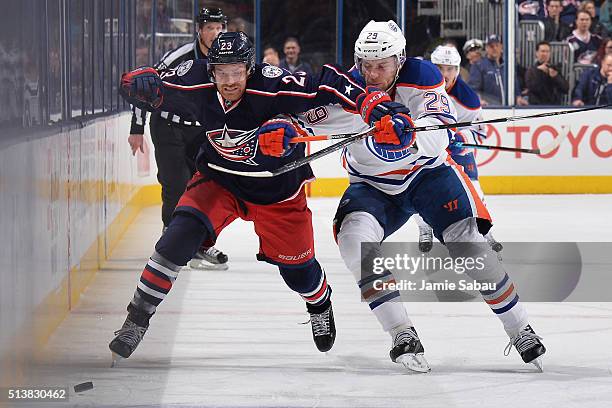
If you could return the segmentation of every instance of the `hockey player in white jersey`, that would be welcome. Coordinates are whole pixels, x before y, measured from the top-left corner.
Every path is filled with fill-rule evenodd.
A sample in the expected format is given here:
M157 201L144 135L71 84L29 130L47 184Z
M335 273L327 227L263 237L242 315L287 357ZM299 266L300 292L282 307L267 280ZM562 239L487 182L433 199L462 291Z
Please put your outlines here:
M370 22L364 27L355 45L355 67L351 70L356 86L367 86L357 101L360 115L367 124L376 126L375 135L349 145L342 153L342 163L349 174L350 185L341 199L334 220L334 231L341 255L348 269L354 274L365 300L385 331L391 335L390 359L414 371L427 372L430 368L424 356L424 348L397 290L377 290L373 282L394 282L394 276L388 271L378 274L361 271L361 242L380 243L406 223L412 215L419 213L433 229L434 235L446 245L452 257L483 257L486 261L483 270L467 272L476 281L496 284L495 290L481 292L484 299L500 319L510 339L508 351L513 344L526 363L532 362L541 368L540 357L546 350L529 324L526 311L520 302L512 281L483 237L491 227L491 219L472 183L458 165L451 160L446 151L453 133L444 129L416 134L404 130L410 127L456 122L456 111L445 90L443 77L435 66L427 61L405 57L405 39L395 22ZM339 124L344 124L343 130L363 131L364 125L358 115L351 115L339 108L325 107L325 112L309 112L299 118L305 128L318 133L337 133Z
M445 81L445 89L456 110L458 122L469 122L482 120L482 111L479 97L459 75L461 60L459 53L453 45L440 45L432 52L430 60L440 71ZM474 154L472 150L459 147L454 147L452 143L449 147L449 152L453 161L460 165L468 176L483 202L484 202L484 194L478 180L478 170ZM460 142L472 144L479 144L486 136L484 127L481 125L468 128L458 129L455 133L455 139ZM433 229L417 214L415 220L419 228L419 247L422 252L429 252L433 245ZM485 237L494 251L499 253L503 248L502 244L496 241L489 230Z

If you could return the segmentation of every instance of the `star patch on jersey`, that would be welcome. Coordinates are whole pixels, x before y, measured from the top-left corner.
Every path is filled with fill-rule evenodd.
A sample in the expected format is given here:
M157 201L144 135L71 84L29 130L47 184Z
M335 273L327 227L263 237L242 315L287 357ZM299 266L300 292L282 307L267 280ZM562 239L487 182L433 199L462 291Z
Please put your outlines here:
M229 161L245 163L251 165L257 165L257 163L253 160L257 152L258 143L257 132L258 128L246 131L229 129L225 125L223 129L218 129L207 132L207 136L211 144L218 154Z
M267 77L268 78L275 78L279 77L283 74L283 70L280 68L275 66L269 65L263 67L262 72L263 76Z
M193 60L187 60L182 63L177 67L176 72L177 76L182 76L186 74L191 68L193 64Z

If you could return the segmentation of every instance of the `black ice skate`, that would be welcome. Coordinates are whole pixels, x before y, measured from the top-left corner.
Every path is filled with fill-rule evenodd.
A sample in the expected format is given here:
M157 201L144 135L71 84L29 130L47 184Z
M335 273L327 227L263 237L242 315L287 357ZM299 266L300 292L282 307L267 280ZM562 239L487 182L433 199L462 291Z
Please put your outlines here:
M189 267L193 269L206 270L227 270L228 268L227 261L228 263L228 256L214 247L204 248L206 247L201 247L196 253L193 259L189 263Z
M326 352L330 350L334 344L336 333L333 311L331 303L329 305L325 310L320 311L320 307L314 307L308 304L307 306L310 316L310 320L314 342L319 351Z
M419 249L422 253L426 253L430 252L433 246L433 229L429 226L419 226Z
M509 343L504 351L505 356L510 355L509 354L513 344L525 363L532 363L543 373L543 366L541 357L546 351L545 346L541 343L542 337L538 336L531 327L532 326L528 325L521 329L517 335L511 338Z
M403 364L407 368L413 371L424 373L431 370L424 356L424 349L414 327L407 327L396 333L393 338L392 348L389 353L392 361L399 364Z
M151 315L135 308L130 304L128 308L129 313L121 329L119 329L113 333L117 336L110 342L109 347L112 353L113 362L111 366L114 366L116 362L123 358L129 358L141 341L148 328Z

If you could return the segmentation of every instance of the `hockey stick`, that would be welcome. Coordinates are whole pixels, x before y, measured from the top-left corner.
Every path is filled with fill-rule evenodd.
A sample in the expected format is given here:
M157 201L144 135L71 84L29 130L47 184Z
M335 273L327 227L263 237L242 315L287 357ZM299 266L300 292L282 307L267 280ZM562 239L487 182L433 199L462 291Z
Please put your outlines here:
M465 143L461 142L455 142L451 144L453 147L462 148L478 149L489 150L496 150L512 152L518 152L532 154L541 154L541 149L514 148L510 147L502 146L482 145Z
M474 149L495 150L526 153L531 154L544 155L548 154L560 146L562 142L566 139L571 130L571 126L566 133L564 132L547 145L541 148L530 149L526 148L515 148L503 146L480 145L476 144L471 144L460 142L454 142L453 146L460 148L462 147ZM566 126L561 126L563 130Z
M327 147L315 153L286 164L272 171L264 171L250 172L238 171L229 169L209 163L209 167L218 171L241 176L254 177L274 177L296 169L311 162L312 161L332 153L354 142L367 136L375 128L371 127L365 131L349 136L342 141ZM518 116L470 122L453 123L438 125L433 125L411 128L410 131L427 131L449 129L461 127L473 127L471 126L506 122L510 122L527 119L555 116L564 114L577 113L607 108L612 106L612 104L555 112L547 112L538 114ZM547 154L559 145L565 137L555 139L551 145L552 147L547 146L547 152L540 148L540 153L534 154ZM309 141L309 136L294 138L290 141L302 142ZM316 140L330 140L331 137L341 136L339 135L330 135Z
M418 132L468 127L480 125L508 122L512 122L520 120L540 118L574 113L578 113L612 107L612 103L607 105L595 106L577 109L567 110L555 112L547 112L530 115L516 116L505 118L500 118L468 122L470 121L437 125L431 125L404 129L409 132ZM289 143L295 143L315 141L342 139L352 136L349 134L345 135L339 134L337 135L323 135L296 137L291 139Z
M284 165L272 171L264 171L248 172L232 170L210 163L207 164L212 169L226 173L242 176L261 178L265 178L277 176L296 169L311 162L316 159L325 156L338 150L362 138L366 138L375 127L371 127L360 133L353 134L342 141L327 147L310 155L301 158L293 162Z

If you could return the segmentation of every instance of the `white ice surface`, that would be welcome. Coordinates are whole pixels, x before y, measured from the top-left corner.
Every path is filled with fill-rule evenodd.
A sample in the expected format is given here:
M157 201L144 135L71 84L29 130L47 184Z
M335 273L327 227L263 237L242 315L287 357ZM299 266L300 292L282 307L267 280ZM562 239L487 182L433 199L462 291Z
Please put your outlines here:
M93 381L95 389L76 395L71 391L70 406L335 407L555 407L612 407L612 303L527 303L533 326L544 339L548 351L544 358L545 373L536 373L533 366L524 364L514 350L508 358L502 352L508 340L499 322L484 303L406 303L423 342L432 371L427 374L410 374L388 358L390 341L364 303L359 302L359 292L350 273L345 269L331 235L331 223L338 199L311 199L317 255L333 287L333 299L338 335L333 350L325 355L315 350L309 325L299 325L307 319L303 302L285 286L275 267L254 260L259 245L251 224L239 220L225 230L216 245L230 256L230 271L219 272L183 270L167 299L161 304L139 349L127 360L111 370L108 343L125 318L125 307L131 298L143 266L160 231L159 209L145 209L82 297L82 301L54 333L45 351L49 357L46 363L33 366L31 384L75 386L78 382ZM501 241L612 241L612 196L554 196L490 196L487 203L495 219L495 235ZM416 229L412 222L390 239L415 241Z

